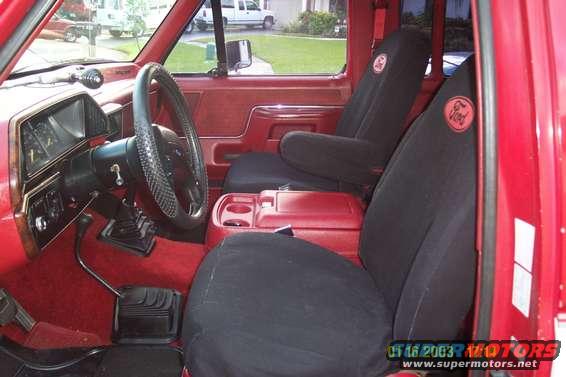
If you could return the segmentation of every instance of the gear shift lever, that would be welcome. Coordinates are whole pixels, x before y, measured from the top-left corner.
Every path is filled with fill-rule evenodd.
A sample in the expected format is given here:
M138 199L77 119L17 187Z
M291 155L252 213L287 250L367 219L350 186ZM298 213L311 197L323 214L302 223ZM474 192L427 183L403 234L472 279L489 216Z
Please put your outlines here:
M81 256L81 244L84 237L88 229L91 225L93 221L92 215L85 213L81 213L76 221L77 229L75 240L75 257L77 261L83 270L96 280L117 297L122 299L122 294L115 288L103 278L99 275L86 264L83 260Z

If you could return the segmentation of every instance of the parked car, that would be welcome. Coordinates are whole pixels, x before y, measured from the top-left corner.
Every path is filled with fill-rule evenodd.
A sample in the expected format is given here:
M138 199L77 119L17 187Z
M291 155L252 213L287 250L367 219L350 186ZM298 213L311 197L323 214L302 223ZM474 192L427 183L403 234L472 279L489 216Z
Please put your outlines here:
M114 37L118 38L125 34L130 34L135 37L143 36L147 31L156 29L168 13L174 3L174 0L149 0L139 7L135 9L128 8L128 3L99 0L97 4L96 21Z
M254 0L222 0L222 11L224 26L245 26L251 28L259 25L268 30L272 28L275 23L275 18L273 12L263 9ZM194 23L200 31L205 31L208 27L213 25L213 18L210 0L207 0L194 19ZM189 26L187 32L192 32L192 26Z
M67 42L75 42L81 35L81 34L76 22L63 18L59 15L55 14L47 24L45 28L40 32L40 37L46 39L62 39Z
M96 8L90 0L68 0L63 2L58 12L65 18L75 21L92 21L95 16Z

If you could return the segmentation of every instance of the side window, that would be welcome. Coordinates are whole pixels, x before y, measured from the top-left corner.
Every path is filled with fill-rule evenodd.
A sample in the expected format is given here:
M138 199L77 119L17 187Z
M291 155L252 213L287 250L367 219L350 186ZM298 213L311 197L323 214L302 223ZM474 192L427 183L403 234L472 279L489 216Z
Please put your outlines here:
M428 36L430 41L432 38L433 10L433 0L403 0L401 7L401 29L411 29L420 31ZM431 64L430 60L426 70L426 75L431 74Z
M474 52L473 34L473 29L471 13L470 0L446 0L445 30L444 41L443 71L446 76L450 76L464 60Z
M450 76L463 61L474 52L473 35L470 0L446 0L444 33L444 45L442 69L445 76ZM415 29L427 34L432 40L433 14L433 0L403 0L401 11L401 28L406 29ZM430 61L426 71L427 75L431 73L431 64Z
M247 2L246 0L246 6L248 11L259 11L261 10L257 4L253 1L248 0Z
M232 0L222 0L221 2L222 8L234 8L234 1Z
M250 40L252 55L251 66L230 72L229 75L334 75L339 73L345 68L347 49L347 0L314 1L264 0L221 0L226 41ZM181 37L165 62L165 66L174 73L204 74L217 65L216 56L216 46L213 25L212 9L205 4L199 10L186 31Z
M416 29L426 34L430 39L432 36L433 10L433 0L402 0L401 21L401 28L406 29Z

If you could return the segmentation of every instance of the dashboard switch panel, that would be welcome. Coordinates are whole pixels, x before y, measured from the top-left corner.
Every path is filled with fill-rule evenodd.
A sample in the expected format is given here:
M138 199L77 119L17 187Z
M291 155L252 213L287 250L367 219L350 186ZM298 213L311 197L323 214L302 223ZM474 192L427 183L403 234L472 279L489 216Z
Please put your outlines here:
M79 203L74 202L70 199L66 199L62 193L63 185L61 175L56 177L36 190L30 193L27 199L28 204L27 213L28 224L31 230L37 244L40 249L46 246L78 216L89 202Z

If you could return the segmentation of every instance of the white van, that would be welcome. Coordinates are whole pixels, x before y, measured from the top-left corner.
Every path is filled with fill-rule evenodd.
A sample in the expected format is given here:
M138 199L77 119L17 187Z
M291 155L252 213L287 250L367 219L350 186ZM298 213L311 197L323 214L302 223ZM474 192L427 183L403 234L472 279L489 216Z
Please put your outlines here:
M275 18L273 12L261 8L258 3L252 0L222 0L222 13L225 26L231 25L236 26L245 26L250 27L261 26L265 29L271 29L275 22ZM194 24L199 30L204 31L209 27L213 25L213 18L210 0L207 0L194 18Z
M108 30L112 36L117 38L126 33L128 33L135 37L141 36L147 31L156 29L161 23L174 4L176 0L149 0L139 3L144 5L135 9L128 9L127 2L120 0L96 0L96 22L101 25L103 29Z

